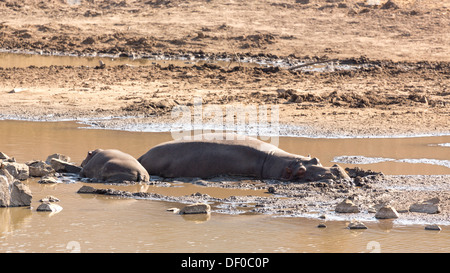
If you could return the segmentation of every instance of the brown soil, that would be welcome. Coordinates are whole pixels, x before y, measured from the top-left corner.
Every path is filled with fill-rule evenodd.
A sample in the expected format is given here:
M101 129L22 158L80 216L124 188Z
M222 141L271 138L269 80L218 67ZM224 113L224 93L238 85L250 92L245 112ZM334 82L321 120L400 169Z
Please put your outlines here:
M318 60L337 59L340 63L369 64L365 68L354 71L331 71L316 73L267 67L261 68L208 65L192 67L133 67L125 66L100 69L81 67L36 67L5 69L0 70L1 112L3 116L33 119L50 118L65 118L137 115L143 118L121 122L171 122L170 111L174 105L193 105L193 95L201 96L204 106L211 104L228 105L233 104L280 105L280 123L305 126L312 134L377 135L449 132L449 84L450 38L446 26L450 24L449 5L441 1L394 1L396 5L370 5L355 1L296 1L247 1L243 2L221 1L85 1L71 6L64 1L20 1L6 0L1 2L0 49L84 55L104 53L125 56L176 56L220 58L225 57L313 62ZM14 88L24 88L25 92L8 94Z

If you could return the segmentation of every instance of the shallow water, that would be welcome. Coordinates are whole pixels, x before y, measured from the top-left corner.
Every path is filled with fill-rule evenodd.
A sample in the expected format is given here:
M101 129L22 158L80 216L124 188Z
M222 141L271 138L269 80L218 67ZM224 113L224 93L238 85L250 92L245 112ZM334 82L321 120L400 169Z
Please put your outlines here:
M390 221L367 221L368 230L359 231L347 230L345 221L326 221L327 229L316 228L321 219L279 217L247 214L234 215L218 213L219 204L212 204L213 210L212 215L180 216L165 210L172 207L182 207L184 204L147 200L134 200L98 195L84 195L75 193L84 183L79 182L50 185L37 184L37 179L29 179L24 182L29 185L33 193L32 209L24 208L0 208L0 252L372 252L450 252L450 232L448 226L442 226L443 230L439 232L425 230L423 225L403 225ZM89 129L79 129L80 125L74 122L33 122L0 120L0 150L20 162L36 159L44 160L49 155L57 152L68 155L77 163L83 160L88 150L99 148L117 148L138 157L154 145L171 139L170 133L150 133ZM326 139L280 138L280 147L290 152L302 154L310 153L320 159L324 165L335 164L330 161L336 156L348 154L392 158L430 158L448 160L448 147L433 144L450 143L450 137L430 137L424 138L390 139ZM169 188L137 185L119 186L122 190L156 192L166 195L186 195L198 192L222 198L232 195L266 195L265 191L208 188L186 183L181 183ZM440 174L450 174L450 169L442 166L395 162L396 168L384 163L359 166L387 173L413 174L414 172ZM36 211L40 199L51 194L61 200L62 211L53 215ZM102 185L90 184L96 187L111 187Z
M229 58L223 59L211 59L205 58L201 59L190 56L170 56L158 55L144 56L120 57L112 55L102 54L94 56L79 56L63 54L50 54L31 52L22 52L0 51L0 68L22 68L30 66L49 66L53 65L58 66L85 66L94 67L99 65L100 60L107 66L127 65L140 66L159 65L163 67L170 65L185 67L185 66L202 65L206 63L214 64L226 68L232 68L236 66L253 67L269 67L292 68L298 65L304 65L311 62L298 61L272 60L267 60L255 58L244 58L237 61ZM332 62L328 63L321 63L304 66L297 69L310 72L330 72L338 70L355 70L371 66L366 64L362 65L352 64L342 64Z
M127 152L137 158L157 144L174 139L169 132L131 132L116 130L104 130L80 128L85 126L72 121L68 122L37 122L2 120L0 124L0 137L3 141L0 145L0 151L14 157L20 162L36 159L45 160L47 156L56 152L69 155L73 162L80 164L86 155L87 151L99 148L105 149L114 148ZM367 158L387 158L397 160L393 161L383 160L379 163L364 164L338 163L344 167L359 167L394 175L413 175L450 174L450 167L438 163L450 161L450 147L436 144L450 143L450 136L435 136L435 137L381 138L348 138L340 139L289 137L279 137L279 148L295 154L316 156L324 166L336 165L335 158L341 156L363 156ZM371 162L370 160L362 163Z

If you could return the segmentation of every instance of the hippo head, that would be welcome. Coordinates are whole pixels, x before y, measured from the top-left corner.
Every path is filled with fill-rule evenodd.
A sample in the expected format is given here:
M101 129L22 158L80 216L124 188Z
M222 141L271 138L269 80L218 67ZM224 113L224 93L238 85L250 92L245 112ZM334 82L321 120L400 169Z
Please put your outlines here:
M312 181L317 181L329 179L334 179L332 180L341 179L350 179L350 178L343 168L336 164L331 167L325 167L318 165L312 165L307 168L302 180L309 182Z
M97 150L89 151L86 158L82 161L81 166L82 167L84 167L97 153L102 151L102 149L95 149Z
M296 180L301 179L304 175L306 171L306 169L300 161L296 160L292 161L290 164L283 169L281 179L290 181L291 180Z

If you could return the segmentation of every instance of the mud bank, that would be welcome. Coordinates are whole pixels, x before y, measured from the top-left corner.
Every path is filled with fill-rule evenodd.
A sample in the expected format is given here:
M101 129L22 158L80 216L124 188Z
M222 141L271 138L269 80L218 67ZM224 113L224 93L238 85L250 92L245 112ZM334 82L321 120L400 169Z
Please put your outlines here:
M0 69L0 90L2 97L0 103L1 119L46 120L85 120L99 128L146 131L158 130L161 125L166 130L180 125L187 126L195 124L194 116L200 114L202 126L216 128L220 124L224 125L228 109L254 109L269 116L265 126L278 125L282 135L333 137L406 136L423 135L449 135L450 92L447 92L449 79L449 63L412 63L407 64L387 62L371 68L352 71L307 72L282 69L268 70L258 67L244 67L224 68L215 64L194 65L189 67L179 66L107 66L102 69L94 67L53 66L47 67L6 68ZM186 115L174 114L176 107L185 109ZM278 120L272 120L270 114L275 108ZM220 111L218 116L211 115L211 109ZM252 127L248 121L245 126Z
M110 195L125 198L144 199L174 202L183 204L198 203L207 203L211 204L213 212L229 214L263 214L281 217L294 217L321 218L327 220L342 220L379 221L374 216L381 205L389 205L395 208L399 213L399 218L392 220L396 224L404 225L419 224L429 224L450 225L449 203L450 191L450 176L446 175L424 176L394 176L378 174L355 178L350 181L326 181L303 183L288 183L272 180L258 180L223 178L206 180L200 179L181 179L182 183L189 183L206 188L213 187L225 189L241 189L249 190L249 196L232 196L225 198L219 198L206 194L201 193L201 187L197 193L184 196L169 196L156 193L127 191L125 186L113 186L93 184L85 185L80 188L79 193ZM409 211L410 205L438 197L440 212L436 214L429 214ZM341 213L335 212L336 205L347 199L351 200L358 207L359 213ZM180 183L179 178L169 180L154 180L151 184L155 186L173 187L175 182ZM268 197L251 195L252 190L265 190L272 195Z

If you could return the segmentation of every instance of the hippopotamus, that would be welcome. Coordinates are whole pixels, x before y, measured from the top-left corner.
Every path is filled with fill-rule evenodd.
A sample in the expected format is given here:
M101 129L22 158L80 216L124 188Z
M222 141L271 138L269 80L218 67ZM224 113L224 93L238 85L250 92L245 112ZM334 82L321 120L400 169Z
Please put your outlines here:
M193 139L189 136L157 145L137 159L150 174L169 178L180 177L192 177L209 178L224 175L253 177L263 179L274 179L288 181L314 181L326 179L349 178L343 169L336 165L332 167L323 167L317 158L308 157L289 153L275 146L252 137L239 135L231 133L214 133L198 135Z
M118 150L112 149L102 150L104 149L97 149L89 152L81 164L82 169L80 175L84 177L97 179L101 181L117 183L127 181L144 182L148 182L150 177L147 171L135 158L128 154Z

